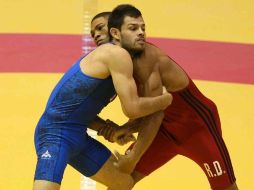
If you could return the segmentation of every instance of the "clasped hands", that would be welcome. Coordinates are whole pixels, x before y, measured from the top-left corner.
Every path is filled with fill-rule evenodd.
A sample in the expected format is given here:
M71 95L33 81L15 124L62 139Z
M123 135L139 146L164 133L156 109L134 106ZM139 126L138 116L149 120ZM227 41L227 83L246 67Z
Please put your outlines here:
M132 134L128 128L124 126L120 126L113 122L109 120L106 120L106 125L98 131L98 135L103 137L110 142L115 142L120 145L124 145L132 141L136 141L136 137ZM134 169L136 165L137 162L134 155L131 150L128 150L125 155L121 155L120 153L116 151L114 152L117 159L117 161L113 163L115 167L119 168L122 172L130 174Z
M102 136L107 140L110 142L115 142L120 145L124 145L132 141L136 141L136 140L135 136L131 133L127 127L117 125L117 124L110 120L106 120L106 125L97 131L98 136Z

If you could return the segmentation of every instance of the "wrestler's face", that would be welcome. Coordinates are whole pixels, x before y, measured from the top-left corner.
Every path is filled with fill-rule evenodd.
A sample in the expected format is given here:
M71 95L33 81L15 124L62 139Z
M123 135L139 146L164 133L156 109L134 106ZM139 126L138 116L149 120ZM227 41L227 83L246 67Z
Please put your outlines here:
M121 27L120 36L120 40L121 46L129 51L134 52L139 52L143 50L144 50L145 46L146 33L145 32L145 24L143 19L141 16L137 18L126 16L124 19L123 25Z
M99 17L95 19L94 19L91 24L91 35L96 45L98 46L105 43L109 42L108 27L107 28L108 18L106 17Z

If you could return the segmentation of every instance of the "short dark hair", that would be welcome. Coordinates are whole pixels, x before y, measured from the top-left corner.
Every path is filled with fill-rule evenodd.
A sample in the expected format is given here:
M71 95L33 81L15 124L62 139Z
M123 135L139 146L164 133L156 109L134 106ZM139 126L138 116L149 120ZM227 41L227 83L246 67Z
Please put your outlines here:
M112 39L112 37L110 33L110 29L112 28L116 28L120 30L123 23L125 17L128 16L136 18L140 16L142 16L141 12L136 8L132 5L128 4L121 4L114 8L109 17L108 22L108 30L110 38L111 41Z
M96 19L100 17L109 17L111 13L112 12L101 12L99 13L92 18L91 23Z

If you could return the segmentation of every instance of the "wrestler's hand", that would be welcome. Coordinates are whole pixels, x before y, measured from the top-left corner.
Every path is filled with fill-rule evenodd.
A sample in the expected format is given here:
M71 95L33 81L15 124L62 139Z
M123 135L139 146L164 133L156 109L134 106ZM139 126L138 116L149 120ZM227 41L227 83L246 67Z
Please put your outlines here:
M131 174L135 168L137 162L132 158L131 154L121 155L119 152L115 151L115 155L117 158L117 162L114 162L114 165L123 172L129 174Z
M106 120L106 125L97 131L98 136L102 136L107 140L112 143L115 142L119 144L120 145L124 145L128 143L129 142L134 141L136 140L135 136L131 133L129 132L128 128L118 126L117 124L110 120Z
M106 125L102 127L102 128L98 130L97 134L98 136L102 136L107 140L110 142L115 142L115 137L114 137L116 132L119 127L117 124L112 121L108 120L106 120Z
M135 141L136 141L136 137L132 134L130 133L126 133L123 135L121 135L117 136L116 134L116 137L115 142L120 145L124 145L130 142Z

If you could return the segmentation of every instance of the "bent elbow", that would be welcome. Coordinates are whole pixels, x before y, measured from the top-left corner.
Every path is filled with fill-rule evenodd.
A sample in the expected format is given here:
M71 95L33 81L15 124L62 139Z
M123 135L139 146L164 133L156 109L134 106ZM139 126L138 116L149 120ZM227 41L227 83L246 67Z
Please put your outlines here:
M126 108L128 109L124 109L124 113L126 116L127 117L130 119L136 119L140 117L142 117L142 115L140 115L140 113L134 108L128 108L130 109Z
M131 112L125 112L126 117L128 117L130 119L136 119L140 117L141 117L141 116L135 113Z

